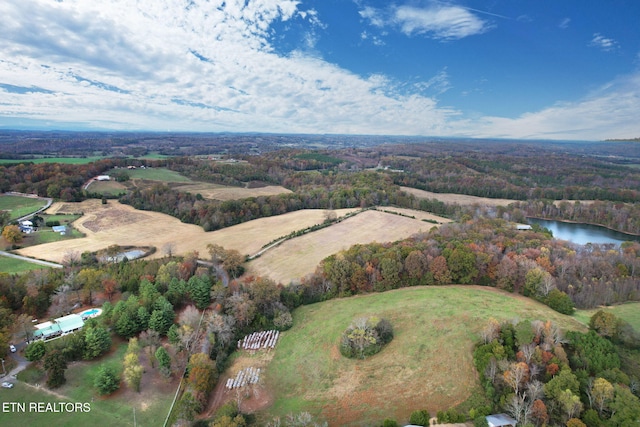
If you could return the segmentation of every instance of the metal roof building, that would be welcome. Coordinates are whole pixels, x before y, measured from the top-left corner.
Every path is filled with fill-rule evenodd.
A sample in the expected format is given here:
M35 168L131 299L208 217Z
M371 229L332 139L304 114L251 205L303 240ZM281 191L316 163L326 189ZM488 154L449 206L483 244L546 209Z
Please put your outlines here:
M494 415L490 415L485 417L489 426L490 427L516 427L517 421L511 417L506 414L496 414Z
M81 315L77 314L71 314L52 321L42 323L35 326L37 330L33 334L35 339L39 339L41 338L45 340L57 337L72 332L76 331L82 328L84 324L84 322Z

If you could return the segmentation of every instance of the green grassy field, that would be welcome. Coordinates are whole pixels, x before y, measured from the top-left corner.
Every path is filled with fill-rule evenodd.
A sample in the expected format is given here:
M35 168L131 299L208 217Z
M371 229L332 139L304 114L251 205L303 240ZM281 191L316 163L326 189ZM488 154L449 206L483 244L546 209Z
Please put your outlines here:
M88 189L90 192L105 195L116 195L125 194L127 191L125 186L120 183L113 180L108 181L96 181L92 182Z
M45 163L52 163L75 164L87 164L99 160L106 158L102 156L91 156L87 157L48 157L29 159L20 160L10 159L0 159L0 164L6 164L22 162L28 162L36 164Z
M630 302L624 304L588 310L577 310L574 317L586 325L588 325L590 318L600 309L611 312L616 316L628 322L636 331L640 331L640 303L636 302Z
M134 425L134 407L137 427L153 427L162 426L173 398L173 393L160 392L152 386L144 387L144 377L151 375L147 372L143 378L143 386L140 393L132 392L122 382L121 389L110 396L102 397L97 394L93 385L93 381L100 364L106 364L115 368L117 372L121 373L126 344L118 344L112 353L93 362L75 362L70 365L65 374L68 383L53 391L56 396L41 390L16 381L16 386L11 390L0 389L1 400L6 401L8 395L13 402L75 402L90 404L90 413L39 413L35 412L19 413L14 412L6 413L0 412L0 425L11 425L19 422L30 427L84 426L95 425L116 427ZM18 376L21 380L44 383L44 379L35 369Z
M282 335L273 359L266 369L266 386L274 395L274 405L259 416L264 420L294 412L307 411L329 421L330 425L373 425L388 417L394 418L401 423L406 422L413 410L426 408L432 413L464 402L478 385L476 373L472 363L472 349L488 319L492 317L499 320L528 319L552 320L564 329L585 330L584 326L574 318L562 315L532 300L487 288L454 286L408 288L389 292L329 301L299 308L294 311L294 327ZM347 359L340 355L337 347L340 335L355 318L376 315L389 319L395 328L395 339L378 354L364 361Z
M45 163L83 164L86 164L111 157L112 156L89 156L85 157L43 157L31 159L15 160L17 159L0 159L0 164L12 164L22 162L28 162L36 164ZM126 157L129 158L134 158L155 160L160 159L167 158L167 156L156 153L152 153L139 157Z
M77 219L81 217L81 215L63 214L57 214L53 215L42 215L43 219L44 219L45 223L51 221L58 221L61 225L65 225L69 224Z
M20 273L33 270L38 270L48 268L42 265L3 256L0 256L0 272L12 274Z
M6 210L10 211L10 219L13 220L36 211L46 205L45 201L41 199L9 195L0 195L0 210Z
M36 245L53 242L83 237L82 233L72 228L64 235L54 232L50 229L45 228L41 228L40 230L30 235L24 240L22 245L23 247L28 246Z
M125 170L131 179L141 179L158 181L169 182L192 182L190 179L182 175L177 172L164 168L150 168L142 169L138 168L138 169Z

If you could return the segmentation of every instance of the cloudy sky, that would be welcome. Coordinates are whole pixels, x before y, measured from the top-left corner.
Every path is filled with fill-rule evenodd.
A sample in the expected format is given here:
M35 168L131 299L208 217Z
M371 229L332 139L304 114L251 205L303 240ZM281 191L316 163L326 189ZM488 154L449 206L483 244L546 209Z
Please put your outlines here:
M178 131L375 134L599 140L607 138L640 137L640 0L448 0L19 0L0 0L0 128L83 129Z

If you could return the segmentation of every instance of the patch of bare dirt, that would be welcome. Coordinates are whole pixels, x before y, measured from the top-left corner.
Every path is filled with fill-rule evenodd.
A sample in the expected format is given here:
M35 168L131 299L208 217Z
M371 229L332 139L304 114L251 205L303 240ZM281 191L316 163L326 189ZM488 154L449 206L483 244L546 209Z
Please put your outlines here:
M206 409L200 414L199 419L207 419L213 417L218 409L225 404L234 400L239 403L239 409L244 413L253 413L267 408L273 404L274 400L274 395L270 389L266 386L262 377L257 384L245 387L241 389L227 390L226 385L227 379L235 377L238 371L249 367L260 368L263 375L266 368L272 360L274 353L273 351L260 351L256 353L251 353L242 351L240 354L219 378L215 388L212 392Z

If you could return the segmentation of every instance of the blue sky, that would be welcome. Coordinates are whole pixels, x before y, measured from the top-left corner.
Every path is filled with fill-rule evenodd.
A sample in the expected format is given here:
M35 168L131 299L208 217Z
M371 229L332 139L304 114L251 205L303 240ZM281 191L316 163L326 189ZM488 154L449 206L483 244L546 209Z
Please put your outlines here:
M0 2L0 124L1 128L86 129L219 132L332 133L592 140L640 136L640 24L640 2L636 0L486 0L437 1L433 0L210 0L23 0Z

